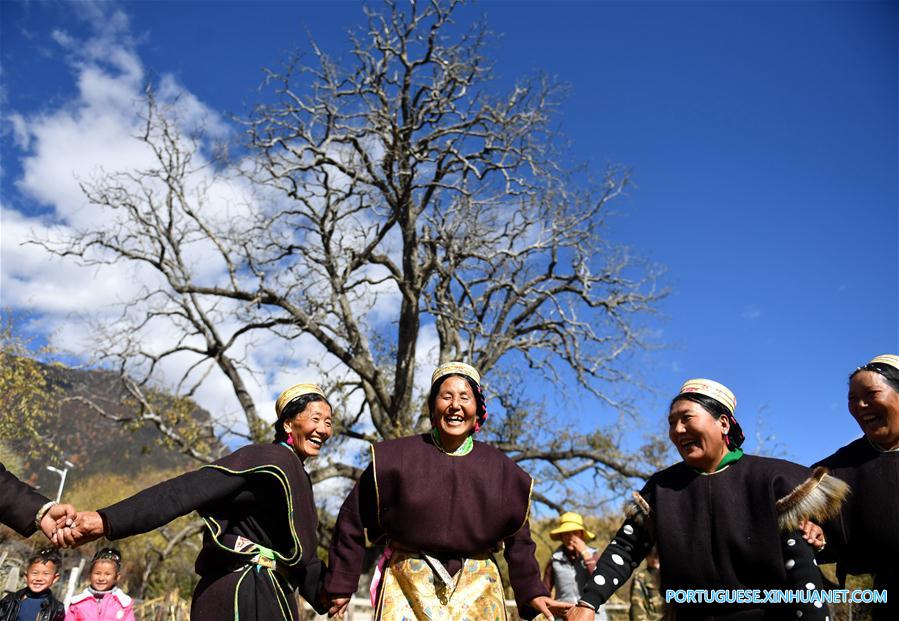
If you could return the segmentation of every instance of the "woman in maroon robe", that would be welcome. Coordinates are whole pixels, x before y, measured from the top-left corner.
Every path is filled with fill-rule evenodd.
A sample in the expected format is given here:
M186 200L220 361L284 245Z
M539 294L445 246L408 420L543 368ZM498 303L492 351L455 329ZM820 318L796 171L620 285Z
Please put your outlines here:
M154 486L98 512L80 512L74 526L80 544L102 536L113 540L148 532L196 509L206 523L203 545L195 565L200 580L193 593L190 618L205 621L295 621L299 619L296 599L290 595L295 589L321 614L325 609L321 591L322 565L316 554L318 521L310 478L303 467L305 458L316 456L324 442L331 436L331 408L320 388L313 384L298 384L281 393L276 403L275 443L246 446L217 461Z
M551 618L571 606L551 600L541 578L528 525L532 478L500 451L471 437L487 418L478 371L465 363L447 363L434 371L428 404L433 428L431 433L381 442L372 447L372 460L342 506L333 535L325 587L332 598L331 613L342 617L352 593L357 590L366 540L387 544L372 590L376 619L427 618L436 620L461 618L506 619L503 588L494 555L502 548L509 567L509 577L521 616L529 619L542 612Z

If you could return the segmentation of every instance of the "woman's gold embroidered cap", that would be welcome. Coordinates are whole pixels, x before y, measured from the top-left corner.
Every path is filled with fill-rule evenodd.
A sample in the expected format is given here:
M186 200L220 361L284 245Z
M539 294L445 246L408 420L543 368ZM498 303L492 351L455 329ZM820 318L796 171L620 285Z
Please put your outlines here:
M704 395L716 400L720 403L734 415L737 403L734 393L724 385L709 379L696 378L685 381L678 394L695 393Z
M899 356L890 354L884 354L876 357L871 360L868 364L883 364L899 369Z
M288 403L294 399L303 395L310 394L316 394L326 399L325 395L321 388L316 384L310 383L300 383L292 386L282 392L275 403L276 416L280 418L281 412Z
M451 374L460 374L468 377L475 381L480 386L481 380L479 372L471 365L461 362L449 362L437 367L433 373L431 381L432 385L441 377Z

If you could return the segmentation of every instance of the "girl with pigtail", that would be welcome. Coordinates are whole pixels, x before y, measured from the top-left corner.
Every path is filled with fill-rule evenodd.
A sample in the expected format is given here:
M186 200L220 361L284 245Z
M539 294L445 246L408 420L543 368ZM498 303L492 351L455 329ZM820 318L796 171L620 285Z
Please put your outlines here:
M133 600L118 585L121 573L122 561L121 553L116 548L104 547L97 551L93 558L89 569L90 584L83 592L74 596L67 604L67 611L64 621L135 621L133 610Z

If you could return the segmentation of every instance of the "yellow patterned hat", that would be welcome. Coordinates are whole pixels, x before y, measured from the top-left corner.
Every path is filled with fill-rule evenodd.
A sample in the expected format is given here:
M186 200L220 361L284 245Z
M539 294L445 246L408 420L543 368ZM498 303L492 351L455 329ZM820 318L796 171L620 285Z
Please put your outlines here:
M884 354L876 357L866 364L883 364L899 369L899 356L890 354Z
M692 393L696 393L704 395L716 400L724 406L731 414L735 413L737 402L734 393L724 385L709 379L695 378L686 381L682 386L678 394Z
M468 377L475 381L480 386L481 380L479 372L471 365L461 362L449 362L439 366L432 374L432 386L441 377L451 374L460 374Z
M276 416L280 418L282 412L286 405L296 398L308 394L315 394L319 395L327 400L325 395L321 388L316 384L310 383L300 383L292 386L282 392L275 403Z

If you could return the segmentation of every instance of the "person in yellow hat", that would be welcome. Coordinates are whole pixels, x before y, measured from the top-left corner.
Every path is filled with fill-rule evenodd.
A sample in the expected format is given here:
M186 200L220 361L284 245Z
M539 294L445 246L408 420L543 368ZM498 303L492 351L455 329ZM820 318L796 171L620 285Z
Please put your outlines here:
M560 601L575 603L581 598L581 594L595 568L598 557L595 549L586 544L596 538L595 534L587 529L582 516L575 512L565 512L560 516L558 526L550 531L550 538L560 542L544 568L543 581L550 593L555 591L555 598ZM607 618L604 608L600 607L595 616L596 621L603 621ZM565 617L556 617L557 620Z

